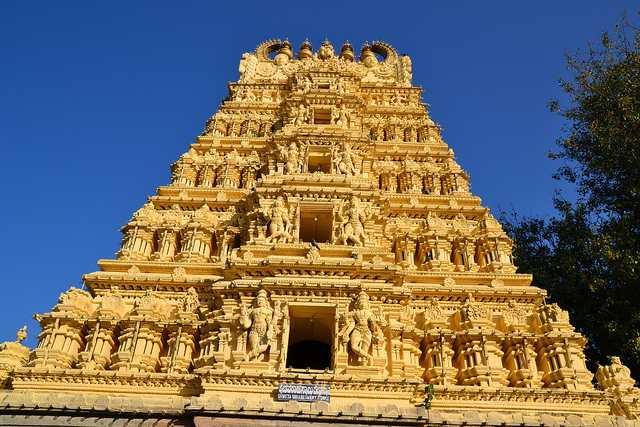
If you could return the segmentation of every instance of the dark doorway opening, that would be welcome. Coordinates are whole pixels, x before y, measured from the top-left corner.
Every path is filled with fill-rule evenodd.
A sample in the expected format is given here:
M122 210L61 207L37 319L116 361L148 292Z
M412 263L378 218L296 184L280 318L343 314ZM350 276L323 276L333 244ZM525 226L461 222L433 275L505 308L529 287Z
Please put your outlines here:
M287 362L288 368L323 370L329 368L331 359L331 346L326 343L318 341L302 341L289 346Z
M296 369L328 370L332 369L333 361L334 319L334 308L327 306L290 306L290 322L289 339L287 353L287 368Z
M331 242L332 234L332 211L316 211L318 210L308 211L303 208L300 215L300 239L304 242L309 242L326 243Z

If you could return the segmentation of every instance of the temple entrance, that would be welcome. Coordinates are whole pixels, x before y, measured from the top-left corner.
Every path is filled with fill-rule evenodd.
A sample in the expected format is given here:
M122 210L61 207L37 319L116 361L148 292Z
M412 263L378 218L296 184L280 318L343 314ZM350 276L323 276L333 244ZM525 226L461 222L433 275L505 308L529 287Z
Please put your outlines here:
M306 369L321 370L332 369L333 363L334 309L333 307L319 306L290 306L290 328L286 367L292 369Z
M304 242L331 243L332 234L332 210L308 210L302 207L300 214L300 239Z

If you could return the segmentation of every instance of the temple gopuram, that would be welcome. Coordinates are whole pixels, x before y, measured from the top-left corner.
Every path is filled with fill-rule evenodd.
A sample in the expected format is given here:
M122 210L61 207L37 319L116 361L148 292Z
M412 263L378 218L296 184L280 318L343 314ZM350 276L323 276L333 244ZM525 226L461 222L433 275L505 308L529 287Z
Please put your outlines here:
M512 242L493 215L470 190L469 176L456 161L422 99L422 89L412 85L412 60L384 42L366 43L357 54L348 42L337 52L327 40L315 51L307 40L295 54L289 41L269 40L241 57L238 82L228 84L229 94L187 151L171 167L171 179L122 226L123 243L113 259L98 260L99 271L83 276L84 288L64 291L50 312L34 315L42 327L34 349L23 346L27 328L18 331L17 340L0 344L0 425L221 426L373 425L638 426L640 390L619 358L593 372L588 371L583 351L586 339L572 327L567 311L545 301L546 291L532 285L532 275L518 273L512 257Z

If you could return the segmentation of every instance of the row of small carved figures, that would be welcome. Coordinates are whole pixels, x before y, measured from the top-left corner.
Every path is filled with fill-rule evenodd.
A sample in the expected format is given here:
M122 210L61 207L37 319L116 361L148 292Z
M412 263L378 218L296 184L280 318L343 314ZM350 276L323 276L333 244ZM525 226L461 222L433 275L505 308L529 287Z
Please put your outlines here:
M222 137L269 137L283 127L285 123L290 123L295 125L312 124L312 115L306 106L305 109L292 112L290 118L273 121L260 121L252 120L232 121L209 119L201 135L212 135ZM365 133L370 140L382 142L430 142L434 134L429 125L414 125L410 126L390 125L368 126ZM350 114L337 110L326 124L347 125L350 121ZM341 120L340 114L344 115Z

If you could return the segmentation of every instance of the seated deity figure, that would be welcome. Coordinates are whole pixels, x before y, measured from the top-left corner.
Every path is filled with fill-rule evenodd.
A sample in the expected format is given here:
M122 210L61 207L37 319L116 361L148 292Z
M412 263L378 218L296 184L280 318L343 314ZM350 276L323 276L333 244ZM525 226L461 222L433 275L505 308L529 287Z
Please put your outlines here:
M248 310L244 304L240 306L240 314L239 321L242 328L248 329L247 348L246 360L253 361L262 361L273 337L279 311L278 303L276 303L276 310L272 309L267 298L267 292L261 289L254 301L254 307Z
M339 215L342 221L341 236L340 234L338 244L352 244L358 246L364 246L367 237L364 228L364 224L366 221L368 216L358 197L353 195L350 200L343 209L342 215Z
M357 156L351 149L350 144L343 142L339 151L335 145L334 147L332 155L334 159L336 172L339 173L351 176L359 173L359 170L356 165L357 163Z
M353 310L349 311L346 316L346 323L339 333L339 336L355 356L359 364L369 364L372 358L369 352L373 341L377 342L383 339L379 321L370 307L368 295L363 291L359 293L354 305Z
M265 215L269 218L269 228L270 236L265 240L269 243L274 242L276 243L281 242L286 242L292 239L292 231L293 225L290 219L289 211L285 205L283 198L279 196L272 207L266 211Z
M308 112L306 107L302 104L301 103L298 107L297 111L295 113L293 124L297 126L297 125L301 125L307 123L308 119Z

